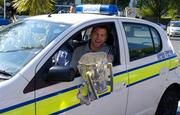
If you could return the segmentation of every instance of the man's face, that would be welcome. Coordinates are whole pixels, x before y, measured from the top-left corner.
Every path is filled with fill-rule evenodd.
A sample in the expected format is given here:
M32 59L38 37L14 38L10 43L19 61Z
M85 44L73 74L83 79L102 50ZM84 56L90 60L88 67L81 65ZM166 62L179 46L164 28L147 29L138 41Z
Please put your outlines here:
M97 49L97 48L101 48L104 44L107 38L107 30L104 28L95 28L95 29L91 34L91 43L92 47L93 47Z

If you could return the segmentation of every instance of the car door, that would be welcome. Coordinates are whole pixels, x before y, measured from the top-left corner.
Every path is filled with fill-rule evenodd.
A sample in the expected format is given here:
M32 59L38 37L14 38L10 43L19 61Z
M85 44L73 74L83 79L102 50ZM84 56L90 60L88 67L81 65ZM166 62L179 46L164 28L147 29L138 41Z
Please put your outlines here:
M127 90L128 74L126 74L126 70L123 44L121 37L121 32L117 32L117 30L120 30L119 25L117 21L112 19L108 19L110 20L99 20L92 22L87 23L75 29L71 33L71 35L64 37L65 41L64 43L57 44L55 44L60 46L54 46L58 49L54 50L54 53L51 52L52 55L48 57L48 54L44 57L37 67L38 68L40 68L37 72L33 80L35 87L34 91L35 89L36 105L36 113L37 115L48 114L60 114L62 113L67 115L78 114L91 115L95 114L102 115L110 115L110 114L114 115L125 114L126 105L127 101ZM84 81L81 77L77 77L73 80L68 82L60 82L56 81L50 82L46 81L46 74L49 70L49 69L52 65L52 59L59 50L60 49L67 43L73 43L69 41L75 41L70 39L73 39L79 32L83 33L81 31L91 27L98 24L102 25L103 24L109 26L110 30L111 37L113 37L114 41L112 44L113 47L115 52L114 59L115 60L113 64L113 83L111 88L112 90L108 90L108 91L104 93L99 95L99 98L92 101L91 101L89 105L84 104L80 103L80 99L78 97L79 90ZM87 35L82 35L85 36Z
M129 90L128 99L127 111L127 115L138 114L154 114L156 106L156 101L158 98L158 92L162 91L161 90L161 86L159 82L160 81L164 82L163 77L167 76L168 69L167 62L163 61L160 61L157 54L161 52L162 50L162 43L160 35L156 29L156 28L147 24L140 23L136 22L128 22L124 21L123 24L124 29L127 47L128 58L127 59L127 69L129 76L129 82L128 86Z
M11 79L8 81L4 81L7 82L6 85L1 84L1 86L0 95L2 100L0 106L0 114L3 115L11 115L18 114L20 115L28 112L28 114L35 114L35 103L32 103L34 99L34 92L28 93L25 94L23 91L26 86L28 83L23 77L22 75L18 74L14 77L16 77L16 79Z

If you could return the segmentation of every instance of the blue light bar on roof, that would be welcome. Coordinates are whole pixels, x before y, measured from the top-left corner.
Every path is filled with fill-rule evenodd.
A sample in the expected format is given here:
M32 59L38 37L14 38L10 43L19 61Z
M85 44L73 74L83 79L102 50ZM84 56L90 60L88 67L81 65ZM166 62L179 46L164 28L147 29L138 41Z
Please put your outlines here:
M89 13L100 14L113 15L117 15L118 13L118 9L116 5L96 5L89 4L85 5L77 5L76 8L76 13Z

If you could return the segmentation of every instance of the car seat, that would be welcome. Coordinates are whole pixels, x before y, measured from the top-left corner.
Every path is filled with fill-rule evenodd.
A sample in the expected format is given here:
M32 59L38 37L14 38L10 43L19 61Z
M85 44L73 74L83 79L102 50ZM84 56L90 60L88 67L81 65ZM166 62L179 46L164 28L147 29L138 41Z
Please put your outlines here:
M81 33L78 33L71 37L70 40L62 46L58 52L57 56L56 57L56 64L60 66L68 66L70 64L72 57L72 53L73 53L75 48L78 46L79 46L80 42L82 41L82 37Z

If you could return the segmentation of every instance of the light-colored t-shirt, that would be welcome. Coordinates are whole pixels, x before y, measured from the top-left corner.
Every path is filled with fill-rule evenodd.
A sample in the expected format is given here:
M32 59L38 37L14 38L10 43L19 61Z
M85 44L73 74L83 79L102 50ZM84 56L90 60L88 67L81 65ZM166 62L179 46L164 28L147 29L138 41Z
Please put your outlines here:
M89 44L90 43L87 44L76 48L73 54L72 59L70 64L73 68L77 68L78 62L83 55L90 52L94 52L90 49ZM111 49L112 50L110 46L106 44L97 52L104 52L108 54L111 54L112 55Z

